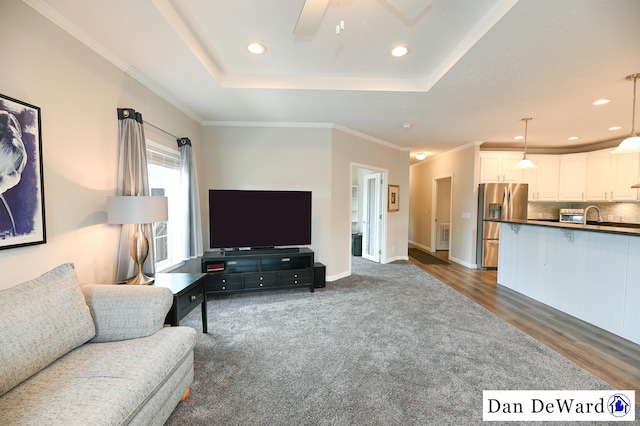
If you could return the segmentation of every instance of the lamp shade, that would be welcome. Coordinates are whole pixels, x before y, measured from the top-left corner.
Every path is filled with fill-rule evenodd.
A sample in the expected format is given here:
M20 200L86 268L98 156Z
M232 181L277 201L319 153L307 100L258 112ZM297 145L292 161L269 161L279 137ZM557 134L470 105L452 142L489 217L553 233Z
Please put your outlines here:
M111 197L107 197L107 207L108 223L113 224L143 224L161 222L168 220L168 198L156 196L115 196Z
M627 138L620 143L620 145L611 152L615 154L624 153L629 153L640 152L640 136L631 135L633 136Z
M535 163L529 159L525 157L516 164L516 168L521 169L533 169L537 168L537 167Z

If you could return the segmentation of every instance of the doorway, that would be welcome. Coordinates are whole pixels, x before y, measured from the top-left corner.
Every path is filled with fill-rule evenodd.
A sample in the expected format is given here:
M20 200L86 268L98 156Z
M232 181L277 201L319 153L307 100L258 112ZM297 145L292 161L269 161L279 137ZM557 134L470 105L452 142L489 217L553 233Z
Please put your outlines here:
M357 255L353 249L353 244L358 240L362 250L357 252L362 258L379 263L384 259L384 250L385 244L384 233L386 214L384 207L386 200L385 192L386 184L386 171L366 166L352 164L352 207L351 212L352 222L352 254Z
M434 202L433 210L434 214L432 225L432 242L431 246L437 251L449 251L450 249L452 216L451 218L452 206L452 176L446 176L434 179L434 194L433 198Z

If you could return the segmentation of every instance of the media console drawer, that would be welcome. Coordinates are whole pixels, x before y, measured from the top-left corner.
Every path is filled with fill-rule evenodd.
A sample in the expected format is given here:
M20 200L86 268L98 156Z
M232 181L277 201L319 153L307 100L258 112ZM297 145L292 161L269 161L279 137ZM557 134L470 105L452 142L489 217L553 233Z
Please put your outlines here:
M311 284L311 278L312 274L310 269L302 269L304 270L284 271L279 273L280 286L289 286L301 284Z
M275 274L269 273L264 274L249 274L245 275L245 282L244 289L254 289L264 287L275 287L278 283L278 278Z
M243 290L243 275L232 275L212 274L210 273L207 278L207 292L234 291Z

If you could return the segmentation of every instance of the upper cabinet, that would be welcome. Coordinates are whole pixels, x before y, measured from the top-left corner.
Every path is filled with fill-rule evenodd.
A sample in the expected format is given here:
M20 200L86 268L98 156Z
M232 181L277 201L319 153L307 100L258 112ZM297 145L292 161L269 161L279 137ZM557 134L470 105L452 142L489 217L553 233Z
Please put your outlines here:
M543 155L535 154L526 156L536 164L537 168L525 170L517 169L516 165L522 157L522 153L485 151L480 151L480 183L496 182L528 183L529 201L574 201L578 202L593 201L640 201L639 190L630 187L640 182L640 153L620 154L611 154L612 148L592 152L556 155Z
M524 170L516 168L517 163L522 159L522 153L491 151L480 151L480 183L504 182L513 183L525 183L529 184L528 193L529 201L559 201L559 182L560 155L528 155L527 157L535 163L538 168Z
M638 190L630 187L639 181L640 173L640 154L636 153L622 154L611 154L611 149L588 152L587 180L587 201L638 201Z
M611 201L640 201L638 189L630 187L640 182L640 153L629 153L625 154L611 154L611 171L610 175L611 185Z
M586 187L587 163L588 153L579 153L577 154L566 154L560 156L559 201L586 201Z
M531 160L538 167L534 169L528 169L522 170L522 182L529 184L528 193L529 201L558 201L559 197L559 186L560 160L558 155L528 155L527 158Z
M480 153L480 183L486 183L505 182L516 183L521 181L521 175L520 170L515 167L522 157L521 153L484 151Z

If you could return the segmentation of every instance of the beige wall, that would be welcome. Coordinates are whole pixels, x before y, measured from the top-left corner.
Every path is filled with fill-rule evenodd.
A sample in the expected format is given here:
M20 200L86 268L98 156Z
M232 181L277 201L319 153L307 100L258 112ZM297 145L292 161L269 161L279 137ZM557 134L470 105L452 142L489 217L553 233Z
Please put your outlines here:
M0 93L40 107L42 111L42 130L47 244L0 251L0 288L6 288L32 278L64 262L74 262L81 282L109 283L114 279L118 228L106 223L106 197L115 193L117 150L117 107L131 107L142 113L144 120L174 135L190 137L198 160L205 250L208 246L208 210L206 193L210 187L235 188L306 188L314 192L312 249L317 252L317 260L326 264L329 280L350 274L350 211L351 163L357 163L389 170L389 183L401 185L400 212L388 214L384 262L407 256L408 204L409 153L368 140L361 135L329 128L304 128L204 127L184 114L22 2L1 2L0 9L0 55L4 58ZM147 126L147 138L169 146L175 146L172 137Z
M312 242L311 247L315 252L316 261L329 265L328 250L322 248L330 247L331 227L331 154L330 129L317 129L262 127L205 127L203 131L203 145L202 149L203 167L202 180L200 184L202 205L203 228L205 249L209 249L208 204L207 190L212 189L247 189L308 190L312 191Z
M410 166L410 196L409 241L417 246L431 251L435 250L435 241L432 233L434 180L439 178L452 176L452 205L451 214L452 218L450 236L450 259L467 267L475 267L475 247L477 223L477 194L478 180L475 172L479 154L479 147L475 143L463 147Z
M408 258L409 190L409 152L395 149L388 146L370 141L351 133L334 130L333 137L333 170L332 174L333 200L334 204L333 213L335 220L333 227L335 242L332 248L339 270L350 271L350 263L351 243L351 176L352 166L369 167L376 170L385 170L388 175L388 181L384 184L400 185L399 212L384 212L383 216L387 218L384 232L386 244L382 248L382 263Z
M203 131L203 169L201 185L202 199L206 200L206 190L211 189L278 189L311 190L313 194L313 224L311 249L316 253L316 261L324 263L327 267L327 280L333 280L350 274L351 242L351 164L355 162L388 169L391 182L397 181L408 191L408 152L384 146L358 136L330 128L288 127L205 127ZM393 247L396 256L407 258L408 198L403 201L401 197L401 212L388 216L387 247ZM205 247L208 247L208 224L203 222ZM203 202L203 218L208 217L207 205Z
M115 194L117 150L117 107L131 107L142 113L143 119L175 135L191 137L196 152L200 147L201 126L59 28L21 1L3 1L0 5L0 54L3 60L0 82L0 93L41 108L47 244L0 250L0 288L6 288L32 278L63 262L74 262L81 282L112 282L114 278L118 227L106 225L106 197ZM175 146L171 137L150 131L148 136L160 143Z

